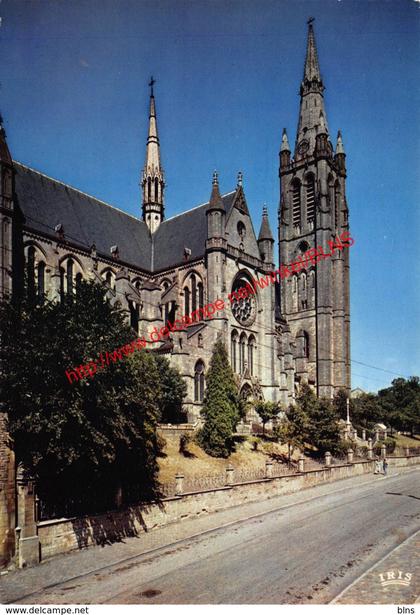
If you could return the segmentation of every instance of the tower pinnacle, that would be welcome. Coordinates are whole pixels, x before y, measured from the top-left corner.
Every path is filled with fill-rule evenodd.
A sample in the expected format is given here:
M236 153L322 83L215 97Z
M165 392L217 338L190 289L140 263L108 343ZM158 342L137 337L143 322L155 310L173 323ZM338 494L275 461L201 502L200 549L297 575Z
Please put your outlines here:
M158 135L156 111L153 85L157 82L152 77L149 83L150 91L149 116L149 126L146 150L145 164L143 169L141 182L143 197L142 209L143 219L147 224L151 232L155 232L163 218L164 212L164 205L163 196L165 184L164 173L160 160L160 147Z

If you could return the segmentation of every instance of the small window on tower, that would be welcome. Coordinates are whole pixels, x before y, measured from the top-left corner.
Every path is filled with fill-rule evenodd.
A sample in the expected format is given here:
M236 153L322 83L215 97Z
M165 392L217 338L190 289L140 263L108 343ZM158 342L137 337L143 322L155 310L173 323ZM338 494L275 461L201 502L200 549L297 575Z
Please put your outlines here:
M242 241L245 237L246 233L246 229L244 223L241 221L239 221L237 227L238 234Z

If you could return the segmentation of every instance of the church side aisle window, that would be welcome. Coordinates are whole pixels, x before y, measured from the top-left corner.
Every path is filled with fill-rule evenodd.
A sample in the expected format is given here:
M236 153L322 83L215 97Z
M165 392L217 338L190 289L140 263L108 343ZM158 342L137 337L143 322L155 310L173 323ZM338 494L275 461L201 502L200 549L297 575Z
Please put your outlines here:
M232 369L236 374L237 370L237 352L238 338L238 334L236 330L234 330L231 335L231 365Z
M248 366L249 372L251 376L254 375L254 359L256 346L256 342L255 338L252 334L248 340Z
M194 385L194 402L202 402L204 398L204 387L205 383L204 368L204 363L200 360L195 364Z

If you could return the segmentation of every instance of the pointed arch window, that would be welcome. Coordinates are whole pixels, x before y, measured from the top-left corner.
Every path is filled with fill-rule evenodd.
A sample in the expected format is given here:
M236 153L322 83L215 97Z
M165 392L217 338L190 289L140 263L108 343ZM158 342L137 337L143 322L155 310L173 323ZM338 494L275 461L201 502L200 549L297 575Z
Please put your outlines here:
M130 319L130 325L137 333L138 331L139 317L139 308L138 304L132 301L129 301Z
M198 360L195 366L194 375L194 402L202 402L204 398L205 379L204 372L204 364L202 360Z
M33 297L35 293L35 249L33 246L29 246L27 254L27 272L28 294L29 296Z
M309 357L310 348L309 345L309 334L305 331L304 330L303 341L303 356L308 359Z
M37 268L37 293L41 301L45 293L45 263L42 261L40 261Z
M256 346L256 342L255 338L252 334L248 340L248 368L251 376L254 375L254 363Z
M292 189L292 221L294 227L300 227L301 221L301 187L300 183L297 179L293 184Z
M190 313L190 291L188 287L184 287L184 315L189 315Z
M198 300L199 308L203 309L204 305L204 291L202 282L200 282L197 284L198 292Z
M65 271L63 267L60 267L60 297L61 301L63 301L65 296Z
M148 195L148 199L150 202L151 198L151 178L149 177L147 181Z
M192 312L194 312L197 308L197 284L195 275L193 274L191 277L191 286L192 306Z
M306 210L307 222L309 225L314 223L315 213L315 183L313 175L310 175L307 180L306 193Z
M238 339L238 335L237 331L233 330L231 336L231 367L236 374L237 370L237 353Z
M72 259L68 259L67 264L66 277L67 289L67 293L72 295L73 291L73 272L74 266L73 261Z
M81 273L79 272L78 272L75 277L75 282L76 294L80 288L83 277Z
M246 337L245 333L242 333L240 337L239 346L239 373L242 374L245 372L246 358L245 350L246 348Z

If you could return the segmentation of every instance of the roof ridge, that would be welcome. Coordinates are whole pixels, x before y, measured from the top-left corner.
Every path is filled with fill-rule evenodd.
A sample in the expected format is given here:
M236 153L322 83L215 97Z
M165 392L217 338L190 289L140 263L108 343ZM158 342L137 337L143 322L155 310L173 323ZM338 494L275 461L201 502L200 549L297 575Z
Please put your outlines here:
M161 224L163 224L166 222L175 218L186 214L201 207L205 206L209 204L209 201L205 201L207 202L202 203L199 205L192 207L192 208L168 218L164 219ZM233 190L233 191L226 193L222 195L221 196L222 199L235 193L236 193L236 190Z
M121 209L102 200L75 187L65 183L50 176L16 160L12 160L13 164L16 164L33 172L54 182L70 189L109 207L113 209L130 217L139 222L145 222L137 217L122 210Z

